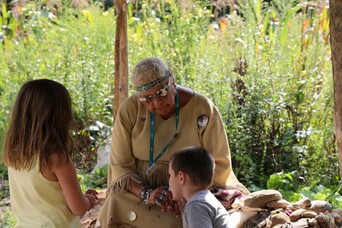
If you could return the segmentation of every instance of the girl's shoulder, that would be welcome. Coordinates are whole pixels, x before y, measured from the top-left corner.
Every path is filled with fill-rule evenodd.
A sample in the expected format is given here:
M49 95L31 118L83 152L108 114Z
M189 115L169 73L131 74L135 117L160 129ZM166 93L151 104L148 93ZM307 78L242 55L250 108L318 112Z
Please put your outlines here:
M49 158L49 164L42 163L40 171L43 176L48 180L53 181L58 181L58 180L55 174L55 171L61 167L61 166L66 164L71 161L71 158L67 155L63 153L52 153Z
M50 158L51 166L58 166L64 163L64 164L70 160L71 159L70 156L66 155L65 153L61 153L55 152L50 155Z

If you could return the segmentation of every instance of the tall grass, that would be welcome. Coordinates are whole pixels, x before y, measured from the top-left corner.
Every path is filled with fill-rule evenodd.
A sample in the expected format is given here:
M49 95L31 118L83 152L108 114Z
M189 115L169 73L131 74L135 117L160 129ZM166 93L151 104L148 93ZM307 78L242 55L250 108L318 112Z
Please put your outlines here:
M113 99L114 49L115 19L112 12L104 13L96 7L73 14L69 13L60 18L47 18L39 12L32 11L24 12L29 15L36 15L24 24L29 30L27 37L18 37L7 43L1 49L2 62L0 72L2 76L0 85L2 89L1 98L1 113L0 129L3 133L9 120L10 107L21 85L27 80L37 78L50 78L61 82L67 87L72 96L75 117L80 126L77 138L80 160L78 164L81 169L85 168L84 160L95 158L94 147L94 141L90 132L83 130L98 121L108 125L112 124L111 100Z
M303 4L294 5L281 2L275 7L262 8L260 1L247 1L243 11L246 19L243 33L239 39L243 44L243 51L239 58L243 59L246 66L246 75L238 75L239 79L243 81L245 88L241 91L237 90L240 99L238 103L233 102L229 112L233 115L233 119L227 124L233 129L229 132L231 140L233 138L232 148L237 152L236 160L239 164L248 165L250 169L243 167L239 169L246 174L240 177L247 180L250 173L254 173L251 179L251 184L259 183L262 187L271 174L275 172L299 170L301 181L305 183L321 182L327 184L333 176L334 184L338 185L338 168L332 117L332 78L330 56L330 47L327 41L328 25L327 9L322 6L315 8L308 7ZM251 7L256 3L258 7ZM259 178L254 178L259 174Z

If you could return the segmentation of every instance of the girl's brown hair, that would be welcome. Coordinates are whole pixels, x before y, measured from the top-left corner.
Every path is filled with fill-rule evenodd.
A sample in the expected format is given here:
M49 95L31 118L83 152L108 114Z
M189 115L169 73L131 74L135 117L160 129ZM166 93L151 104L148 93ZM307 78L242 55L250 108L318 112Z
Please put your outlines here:
M69 159L72 153L73 147L73 143L70 131L71 124L74 122L71 107L71 98L66 88L61 83L46 79L39 79L26 82L21 88L17 96L12 112L12 118L6 136L4 148L4 155L3 160L6 165L13 167L18 170L30 169L38 157L40 168L44 165L50 167L50 158L51 154L56 153L65 158Z

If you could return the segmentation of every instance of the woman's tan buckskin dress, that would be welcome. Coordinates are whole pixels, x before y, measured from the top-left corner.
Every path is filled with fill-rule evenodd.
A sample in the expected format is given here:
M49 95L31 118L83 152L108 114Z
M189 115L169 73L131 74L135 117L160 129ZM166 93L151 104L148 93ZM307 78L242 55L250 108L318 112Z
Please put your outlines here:
M196 93L185 106L180 109L179 116L178 134L175 139L167 149L165 154L156 162L158 170L149 177L145 176L145 172L148 167L150 139L150 118L149 113L145 110L145 106L139 102L136 95L129 97L121 104L115 122L112 137L112 144L110 158L110 169L109 178L110 184L107 191L108 194L105 202L99 214L97 224L103 227L125 227L152 228L150 227L173 228L182 227L180 216L176 217L175 213L163 213L158 205L150 208L127 190L130 176L134 176L150 186L154 189L160 186L168 186L168 164L170 156L176 151L187 146L201 145L213 154L216 166L214 180L214 185L238 189L246 194L248 191L237 179L232 171L229 148L227 138L222 120L218 111L211 100L201 95ZM154 158L160 153L175 133L176 127L175 115L166 120L155 114Z

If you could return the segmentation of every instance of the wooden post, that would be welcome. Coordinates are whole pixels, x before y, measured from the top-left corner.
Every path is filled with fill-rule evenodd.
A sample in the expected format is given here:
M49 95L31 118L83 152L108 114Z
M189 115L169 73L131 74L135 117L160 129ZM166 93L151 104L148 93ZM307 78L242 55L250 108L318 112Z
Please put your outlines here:
M331 47L332 69L333 74L334 94L334 121L336 137L337 144L338 150L338 154L340 173L340 178L342 181L342 0L329 0L330 16L330 41Z
M128 97L128 49L127 42L128 44L127 33L127 4L126 0L115 0L115 6L117 17L116 27L115 48L115 67L114 90L114 94L113 115L114 120L119 106L124 99Z
M115 8L117 16L116 26L115 49L115 66L114 89L113 112L113 116L114 122L120 104L128 95L128 49L127 42L128 44L127 33L127 4L126 0L115 0ZM107 184L110 185L111 181L111 167L112 166L108 165L108 171Z

